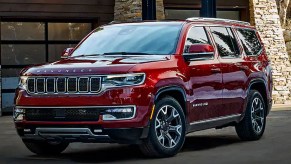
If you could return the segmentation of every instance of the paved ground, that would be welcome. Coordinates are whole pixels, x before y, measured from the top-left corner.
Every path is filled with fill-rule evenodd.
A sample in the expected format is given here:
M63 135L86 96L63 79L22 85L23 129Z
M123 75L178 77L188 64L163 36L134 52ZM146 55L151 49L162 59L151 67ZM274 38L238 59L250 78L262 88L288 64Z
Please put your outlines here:
M233 128L227 128L220 130L209 130L195 133L188 136L182 151L174 157L162 159L148 159L143 157L137 148L133 146L120 145L116 144L78 144L80 143L71 144L69 148L60 156L48 157L40 157L33 154L28 151L21 142L14 129L11 116L5 116L0 118L0 164L9 163L79 163L148 163L202 163L256 163L290 163L291 157L291 111L275 111L270 114L267 121L267 126L265 134L261 140L252 142L243 142L239 140Z

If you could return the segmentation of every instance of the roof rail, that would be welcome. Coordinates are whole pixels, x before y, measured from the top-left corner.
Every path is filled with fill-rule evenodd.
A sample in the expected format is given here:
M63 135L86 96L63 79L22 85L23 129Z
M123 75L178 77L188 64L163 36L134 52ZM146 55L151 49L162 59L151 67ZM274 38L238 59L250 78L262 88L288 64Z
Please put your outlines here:
M212 21L223 22L232 23L236 23L238 24L250 26L250 23L248 22L241 21L228 19L216 18L210 18L196 17L193 17L185 19L188 21Z

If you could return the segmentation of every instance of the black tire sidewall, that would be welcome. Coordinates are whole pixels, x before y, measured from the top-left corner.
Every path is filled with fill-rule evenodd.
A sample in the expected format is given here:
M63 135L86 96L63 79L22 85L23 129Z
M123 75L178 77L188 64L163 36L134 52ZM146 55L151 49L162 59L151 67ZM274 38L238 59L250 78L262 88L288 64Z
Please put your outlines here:
M160 100L156 103L154 113L151 122L149 134L150 142L151 140L152 144L157 152L166 156L171 156L177 154L182 147L184 143L185 139L186 131L185 120L185 116L181 106L180 105L174 98L168 97L166 97ZM159 143L158 138L155 131L155 124L156 116L158 112L161 107L166 106L164 105L169 105L175 107L180 116L182 124L182 130L181 137L178 143L175 147L171 148L166 148Z
M39 141L23 140L23 142L28 149L32 152L39 155L55 155L59 154L65 150L68 146L70 144L66 142L62 142L58 144L51 144L45 141Z
M251 131L251 134L256 138L260 138L263 134L265 130L266 124L266 106L263 98L259 92L257 91L252 91L250 97L249 101L248 102L246 114L248 115L247 117L248 127ZM252 126L252 121L251 110L253 101L255 98L259 98L263 104L264 112L264 123L262 129L260 133L257 133L254 129L253 124Z

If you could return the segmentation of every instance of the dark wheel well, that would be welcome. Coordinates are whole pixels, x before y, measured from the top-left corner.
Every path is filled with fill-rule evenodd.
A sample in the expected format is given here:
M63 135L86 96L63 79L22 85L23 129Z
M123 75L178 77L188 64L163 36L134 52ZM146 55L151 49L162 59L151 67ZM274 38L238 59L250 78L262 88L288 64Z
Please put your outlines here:
M182 91L178 90L176 90L172 89L174 90L169 90L163 91L159 94L157 94L157 96L155 100L156 101L157 101L165 97L170 96L177 100L181 106L185 115L186 116L187 116L187 112L186 103L185 96Z
M269 105L267 100L267 96L265 84L262 82L256 82L252 84L251 85L250 90L257 90L262 96L264 100L266 106L266 110L268 109L268 105Z

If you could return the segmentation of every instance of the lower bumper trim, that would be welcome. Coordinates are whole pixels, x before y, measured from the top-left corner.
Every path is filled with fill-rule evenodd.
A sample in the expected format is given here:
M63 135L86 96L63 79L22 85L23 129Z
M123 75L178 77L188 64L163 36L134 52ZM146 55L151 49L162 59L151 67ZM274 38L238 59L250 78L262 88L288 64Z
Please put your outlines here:
M69 128L47 127L37 127L33 129L32 128L30 133L26 130L30 129L18 129L18 133L22 138L24 140L40 140L64 142L73 142L96 143L119 143L132 144L136 144L140 143L142 137L144 132L148 128L140 128L118 129L92 129L84 127L85 128Z

